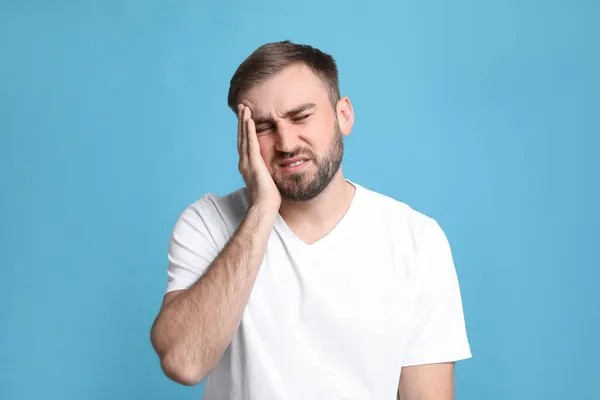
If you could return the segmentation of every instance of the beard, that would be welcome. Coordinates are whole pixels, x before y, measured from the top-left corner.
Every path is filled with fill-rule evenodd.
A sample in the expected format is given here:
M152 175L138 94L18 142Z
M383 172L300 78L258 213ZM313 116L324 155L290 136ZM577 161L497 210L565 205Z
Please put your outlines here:
M283 176L273 176L274 181L283 199L301 202L309 201L319 195L329 184L339 169L341 165L344 150L342 136L337 120L334 127L334 135L327 152L324 156L317 156L309 150L297 149L290 153L280 153L276 159L280 161L288 158L292 158L301 155L311 157L311 162L316 167L316 171L304 171Z

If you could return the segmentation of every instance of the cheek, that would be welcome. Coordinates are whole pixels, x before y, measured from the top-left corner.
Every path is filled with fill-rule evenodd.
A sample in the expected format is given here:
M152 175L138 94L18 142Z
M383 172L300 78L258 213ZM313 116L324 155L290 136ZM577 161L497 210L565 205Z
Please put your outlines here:
M259 148L260 146L260 152L263 159L267 165L269 164L272 157L273 151L273 147L272 143L268 140L267 136L262 137L258 138Z
M307 124L306 129L307 133L306 138L310 145L316 149L321 150L328 147L332 139L335 132L335 120L331 119L325 119L318 121L318 123Z

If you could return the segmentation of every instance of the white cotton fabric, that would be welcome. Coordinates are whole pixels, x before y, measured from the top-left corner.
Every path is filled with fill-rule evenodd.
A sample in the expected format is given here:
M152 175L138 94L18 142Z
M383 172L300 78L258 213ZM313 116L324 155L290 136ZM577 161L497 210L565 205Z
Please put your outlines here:
M207 378L202 400L340 400L344 399L396 400L402 366L456 361L471 358L458 280L448 240L436 221L403 203L348 181L357 188L350 207L344 217L330 233L314 244L308 245L295 235L279 215L276 219L262 263L239 327L216 369ZM245 188L221 197L209 193L186 208L176 223L170 242L167 292L187 288L199 279L242 221L248 208L248 194Z

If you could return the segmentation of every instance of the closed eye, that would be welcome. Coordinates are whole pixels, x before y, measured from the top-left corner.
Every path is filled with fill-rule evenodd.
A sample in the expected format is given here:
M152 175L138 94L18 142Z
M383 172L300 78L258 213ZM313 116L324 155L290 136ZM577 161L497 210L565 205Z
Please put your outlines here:
M295 122L298 122L306 119L312 114L309 114L305 115L293 118L292 120Z
M271 128L270 126L258 126L260 127L256 127L256 133L263 133L268 131L272 129Z

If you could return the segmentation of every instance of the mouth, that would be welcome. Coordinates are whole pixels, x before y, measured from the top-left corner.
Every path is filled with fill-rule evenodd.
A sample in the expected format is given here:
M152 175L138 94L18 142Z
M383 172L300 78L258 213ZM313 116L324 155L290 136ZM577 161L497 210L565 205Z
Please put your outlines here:
M279 164L280 168L285 172L293 172L298 170L302 168L307 165L310 161L310 159L305 157L299 157L297 158L289 159L284 162Z

